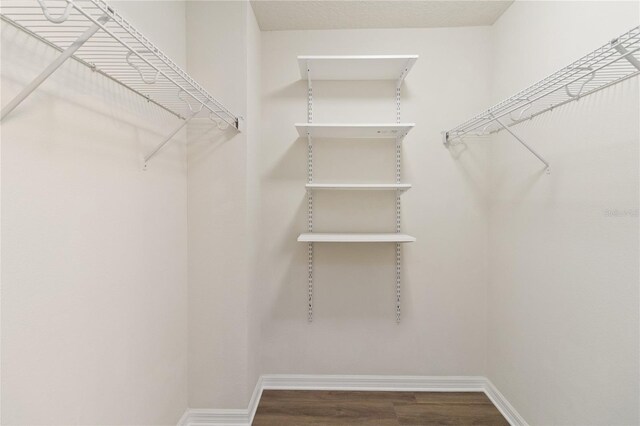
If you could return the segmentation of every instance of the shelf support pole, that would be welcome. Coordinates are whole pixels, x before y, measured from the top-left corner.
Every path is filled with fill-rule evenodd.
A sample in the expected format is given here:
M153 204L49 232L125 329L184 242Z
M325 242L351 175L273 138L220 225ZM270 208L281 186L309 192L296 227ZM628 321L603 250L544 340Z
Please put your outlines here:
M396 323L399 324L401 319L401 260L402 248L400 243L396 243L395 252L396 280L395 287L395 305ZM396 138L395 167L396 183L401 184L401 157L402 139L404 135ZM399 125L401 121L401 85L408 69L407 67L397 82L396 87L396 121ZM401 190L396 190L395 198L396 216L396 233L401 233Z
M308 288L307 299L308 317L307 319L310 324L313 320L313 264L314 246L312 242L308 242ZM307 183L313 183L313 147L311 134L307 132L307 162L308 170ZM308 114L307 118L309 123L313 123L313 93L310 64L308 60L307 63L308 91ZM312 189L307 189L308 213L307 217L308 221L308 232L313 233L313 193Z
M171 133L151 152L144 158L144 163L143 170L146 170L147 168L148 161L156 155L177 133L184 127L199 113L200 113L205 105L206 104L201 101L199 107L196 111L191 104L180 96L185 90L180 89L178 93L178 97L186 103L191 113L175 130Z
M94 23L84 32L66 49L33 80L18 93L2 110L0 114L0 122L34 91L69 58L86 42L100 29L100 25ZM100 24L104 24L109 20L108 16L104 15L97 19Z
M307 294L308 322L313 322L313 270L314 250L314 246L312 242L309 242L307 247L308 251L307 253L308 257L308 290ZM312 189L307 189L308 213L308 232L313 233L313 193ZM313 152L312 139L310 135L308 135L308 183L313 183Z
M148 162L177 134L180 130L186 126L197 113L193 113L188 117L172 132L158 145L157 145L155 149L145 156L144 161L144 170L146 170Z
M497 117L491 116L492 119L500 126L515 138L519 142L530 152L544 164L546 169L547 173L549 173L550 169L549 163L540 155L534 150L523 140L518 136L507 126L501 121Z

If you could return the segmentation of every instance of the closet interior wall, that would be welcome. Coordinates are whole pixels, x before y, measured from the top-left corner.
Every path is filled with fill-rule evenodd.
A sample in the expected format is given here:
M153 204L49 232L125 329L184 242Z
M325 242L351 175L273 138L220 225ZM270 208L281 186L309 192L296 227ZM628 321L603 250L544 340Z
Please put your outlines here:
M262 229L260 275L262 373L456 375L483 375L485 363L486 269L487 216L486 193L486 144L471 145L467 154L455 161L440 142L440 131L454 124L452 119L471 115L489 104L490 27L460 28L364 30L274 31L262 33L263 117L260 149L261 203ZM307 139L299 137L293 123L307 121L307 80L301 80L295 57L299 55L347 55L352 54L416 54L420 56L401 88L401 121L419 123L402 141L402 180L414 186L402 195L402 227L418 240L402 248L402 322L395 323L395 244L314 244L314 320L307 323L307 247L295 241L307 224L306 171ZM318 139L313 142L314 182L395 182L395 140ZM317 123L362 123L391 122L396 121L395 81L313 81L313 121ZM395 232L394 191L315 191L314 196L314 232Z
M249 2L192 1L187 3L187 19L189 23L187 38L188 71L232 111L243 117L241 133L217 131L206 121L189 123L188 142L189 302L189 408L245 408L258 379L259 343L259 327L257 321L259 294L256 272L260 211L258 203L260 190L257 164L260 117L260 32Z
M146 172L142 171L141 155L151 150L181 121L76 61L69 60L2 122L1 144L2 202L2 424L176 424L187 404L187 170L184 132L161 152ZM186 64L185 2L131 2L112 2L183 68ZM59 55L57 51L2 22L2 102L3 106Z
M488 315L488 377L530 424L639 424L639 269L640 255L638 238L640 115L639 81L637 76L511 128L551 163L551 173L546 175L541 164L505 131L485 142L491 147L489 168L490 200ZM538 2L516 1L493 26L492 102L496 102L541 79L639 23L640 10L638 2Z
M486 375L531 424L638 424L638 78L632 79L513 127L552 162L551 175L505 132L486 138L469 137L463 151L442 148L440 132L550 73L637 23L638 5L632 2L515 2L493 27L260 32L248 2L124 2L112 3L231 110L244 117L242 133L220 132L207 120L196 120L142 172L139 158L178 125L178 120L71 60L2 123L2 422L9 424L175 424L186 408L245 408L260 373L456 375ZM402 89L401 119L419 124L403 141L403 180L414 184L402 200L402 223L418 240L403 249L402 323L394 323L395 271L393 245L317 245L314 263L314 323L307 323L307 252L295 239L306 226L306 141L298 138L293 123L306 121L307 82L300 79L296 58L299 54L420 54ZM388 141L314 141L314 178L319 182L394 182L394 145ZM313 82L315 122L376 122L396 119L393 82ZM394 224L394 193L318 192L314 231L394 231L383 224ZM58 54L28 36L2 24L2 100L4 104Z

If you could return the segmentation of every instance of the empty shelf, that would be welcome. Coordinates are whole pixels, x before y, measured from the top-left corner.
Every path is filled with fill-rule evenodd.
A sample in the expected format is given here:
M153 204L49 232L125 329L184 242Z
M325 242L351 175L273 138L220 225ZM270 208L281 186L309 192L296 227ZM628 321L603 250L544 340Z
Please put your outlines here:
M338 242L361 243L374 242L378 243L382 242L391 243L407 243L417 241L414 237L405 234L391 233L304 233L299 235L297 242Z
M301 138L309 135L315 138L362 138L366 139L381 138L393 138L403 137L416 125L413 123L358 124L333 124L297 123L295 125Z
M312 80L403 80L417 59L419 55L367 55L365 56L298 56L301 78L307 80L310 71Z
M305 185L307 189L322 190L398 190L405 191L411 188L411 184L356 184L334 183L313 183Z
M225 107L188 74L103 0L48 1L40 2L29 0L2 0L1 19L61 52L68 50L75 60L137 94L146 102L150 102L182 119L190 117L197 111L201 112L200 116L213 118L237 129L239 125L238 118ZM98 31L90 34L89 29Z
M551 75L469 119L444 134L444 144L459 140L467 134L484 135L500 131L528 120L560 106L579 99L622 81L640 74L640 26L637 26ZM502 125L500 120L505 120Z

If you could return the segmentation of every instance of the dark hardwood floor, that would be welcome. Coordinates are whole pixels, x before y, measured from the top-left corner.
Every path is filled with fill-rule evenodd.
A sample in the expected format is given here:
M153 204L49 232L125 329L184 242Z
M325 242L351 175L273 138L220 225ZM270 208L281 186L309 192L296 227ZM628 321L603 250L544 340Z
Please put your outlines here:
M262 395L252 426L325 425L443 425L466 425L509 426L507 422L483 392L367 392L335 391L285 391L265 390Z

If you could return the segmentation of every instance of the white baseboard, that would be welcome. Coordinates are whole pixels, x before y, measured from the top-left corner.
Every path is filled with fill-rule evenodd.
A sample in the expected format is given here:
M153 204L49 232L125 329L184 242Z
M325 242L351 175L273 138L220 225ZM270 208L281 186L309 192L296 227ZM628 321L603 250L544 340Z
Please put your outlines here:
M251 398L249 402L248 410L248 424L251 424L255 415L262 393L264 389L264 376L260 376L258 380L255 387Z
M189 419L188 421L190 410L191 409L187 408L181 417L178 421L177 426L187 426L189 423Z
M484 392L512 426L528 426L524 420L504 397L487 378L480 376L380 376L358 375L262 375L256 385L247 409L188 409L179 421L178 426L206 426L237 425L249 426L253 419L263 390L319 390L404 391L453 392Z
M250 418L247 409L188 409L183 418L183 422L180 426L189 426L222 425L243 425L245 426L250 424Z
M262 375L263 389L315 390L375 391L483 391L486 378L476 376L389 376L355 375Z
M508 401L504 396L493 384L489 379L485 379L485 385L484 392L496 407L512 426L528 426L527 422L523 418Z
M232 426L249 426L253 421L263 389L263 377L259 377L253 392L247 409L187 409L179 421L177 426L221 426L225 425Z

